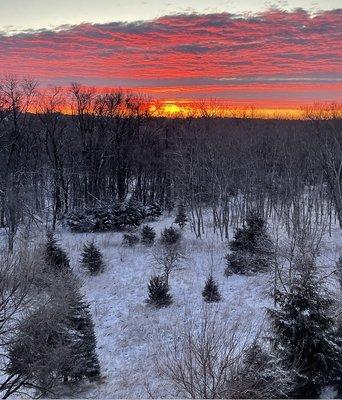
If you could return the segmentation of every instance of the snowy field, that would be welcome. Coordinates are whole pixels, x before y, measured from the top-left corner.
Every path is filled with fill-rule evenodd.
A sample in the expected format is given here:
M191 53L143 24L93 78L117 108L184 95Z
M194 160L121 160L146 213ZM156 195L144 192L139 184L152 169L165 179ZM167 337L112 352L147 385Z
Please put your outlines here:
M98 352L103 378L100 384L81 385L74 397L93 398L148 398L173 397L177 395L158 373L154 363L160 342L166 342L172 338L175 328L181 326L185 318L200 318L205 306L201 293L206 279L212 267L214 277L219 285L222 301L216 305L210 305L224 321L241 321L241 326L247 326L251 329L258 329L261 325L265 326L265 311L272 303L270 296L272 277L266 273L250 277L242 276L231 276L227 278L223 275L225 264L224 256L227 252L227 243L209 231L202 239L197 239L187 226L183 232L183 240L187 256L182 268L171 274L170 283L173 303L169 308L156 309L146 304L148 282L151 275L158 272L153 262L152 249L139 244L132 248L122 247L122 233L73 234L60 228L57 232L56 236L70 256L72 267L83 283L83 291L91 306L97 337ZM90 276L78 265L83 244L93 239L103 253L106 263L106 270L98 276ZM340 229L334 228L331 235L325 235L323 243L323 250L319 263L327 273L331 270L342 251L342 241ZM148 224L155 228L158 238L162 229L172 224L174 215Z

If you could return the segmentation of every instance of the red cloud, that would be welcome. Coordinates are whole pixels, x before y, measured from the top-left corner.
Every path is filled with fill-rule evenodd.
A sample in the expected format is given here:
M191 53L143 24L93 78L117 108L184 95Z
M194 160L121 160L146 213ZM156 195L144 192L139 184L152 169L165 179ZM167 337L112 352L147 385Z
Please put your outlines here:
M116 85L144 88L151 92L158 88L163 95L169 92L169 97L195 97L199 94L203 96L234 98L238 100L265 99L281 101L341 100L342 42L342 9L322 13L313 17L301 9L293 12L272 11L247 18L243 18L228 14L166 16L153 21L132 23L84 24L57 31L43 31L11 36L0 36L0 72L34 76L50 83L66 83L77 80L96 85Z

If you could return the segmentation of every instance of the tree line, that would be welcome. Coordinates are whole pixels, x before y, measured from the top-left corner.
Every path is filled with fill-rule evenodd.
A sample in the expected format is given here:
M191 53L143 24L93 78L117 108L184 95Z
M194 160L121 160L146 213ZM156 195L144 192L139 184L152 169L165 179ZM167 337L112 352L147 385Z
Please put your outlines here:
M321 221L328 216L330 224L336 219L342 228L342 153L341 108L338 104L306 108L304 120L265 120L237 118L220 118L210 113L204 103L195 117L190 115L185 118L173 118L156 117L145 96L118 90L101 93L74 83L68 90L57 87L41 90L36 81L8 76L0 81L0 226L7 229L10 250L19 225L43 222L53 230L61 217L72 210L124 201L130 196L144 204L156 202L167 211L182 201L191 211L191 227L198 238L204 233L203 213L205 208L211 208L213 226L224 240L228 236L228 226L241 223L251 209L255 209L264 216L278 218L288 221L304 213L310 221Z

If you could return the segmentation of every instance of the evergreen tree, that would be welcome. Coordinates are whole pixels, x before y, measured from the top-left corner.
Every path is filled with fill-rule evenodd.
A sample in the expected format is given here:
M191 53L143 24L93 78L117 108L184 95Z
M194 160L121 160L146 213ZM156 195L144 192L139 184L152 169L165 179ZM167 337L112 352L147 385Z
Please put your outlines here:
M8 374L14 374L23 382L24 386L39 386L43 391L49 389L58 381L78 381L84 378L91 380L98 379L100 375L100 368L96 353L96 338L94 332L94 328L88 306L78 290L76 281L70 274L56 279L57 286L50 292L51 300L30 313L19 323L9 346L8 352L9 362L7 370Z
M327 314L332 301L322 294L313 259L304 256L297 263L296 275L286 292L278 294L279 308L275 310L269 310L275 335L273 348L280 353L286 367L295 371L297 387L289 396L297 398L317 398L320 394L322 387L330 381L332 371L336 368L338 348L333 339L334 320Z
M92 275L96 275L104 270L104 266L103 257L100 251L95 245L94 243L89 243L88 245L84 243L81 262L82 267L88 270Z
M149 246L153 245L156 235L156 233L153 228L147 225L144 225L141 232L141 241L144 245Z
M180 203L178 206L177 215L174 222L179 225L180 228L183 229L187 223L188 219L186 213L186 209L184 205Z
M172 303L172 297L169 291L169 287L164 278L160 276L153 276L150 280L148 287L148 293L149 297L147 302L156 306L157 307L166 307Z
M94 331L94 327L88 305L81 294L76 289L71 296L67 322L68 329L70 333L71 346L73 355L77 362L71 370L64 371L65 376L69 377L73 380L79 380L83 378L87 378L90 380L95 380L100 378L100 368L98 358L96 352L96 337Z
M137 235L133 234L124 234L123 237L122 245L126 247L132 247L139 243L139 238Z
M221 299L220 292L219 294L218 286L214 280L212 274L210 274L205 284L205 286L202 292L203 299L207 302L219 302Z
M342 398L342 317L338 309L337 326L335 336L337 344L338 342L339 347L338 362L335 369L333 374L334 376L334 384L337 390L337 398ZM342 295L342 258L341 256L336 264L336 269L338 282L340 289L340 295L339 304L342 303L341 293Z
M176 229L172 227L168 227L170 228L165 228L161 234L161 238L160 241L162 245L174 245L179 243L181 238L181 233Z
M273 245L267 233L266 224L263 219L254 214L251 214L246 220L246 226L237 230L232 241L229 243L230 253L226 256L227 264L225 272L227 276L233 273L238 274L247 274L267 271L270 267Z
M47 241L45 245L44 253L45 261L50 271L57 273L61 273L70 272L70 262L68 257L66 253L59 245L57 241L52 233L48 233L47 237Z
M232 388L232 398L261 399L278 399L287 398L287 394L291 391L293 387L291 370L290 372L282 366L278 357L274 354L269 349L264 343L255 341L246 351L242 358L242 362ZM238 396L235 396L235 391L237 391Z

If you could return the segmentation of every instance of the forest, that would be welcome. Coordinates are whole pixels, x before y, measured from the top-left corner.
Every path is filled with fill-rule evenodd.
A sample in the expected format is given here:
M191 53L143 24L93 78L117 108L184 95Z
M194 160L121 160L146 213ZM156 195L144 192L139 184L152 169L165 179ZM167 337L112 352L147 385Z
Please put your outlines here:
M68 88L53 87L42 90L36 81L11 76L0 80L0 396L130 398L328 398L342 396L342 108L340 104L317 104L303 109L303 118L291 120L276 118L263 119L244 115L221 116L213 111L213 102L200 104L195 115L165 117L157 115L148 98L143 95L122 91L99 92L75 83Z

